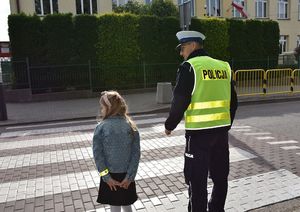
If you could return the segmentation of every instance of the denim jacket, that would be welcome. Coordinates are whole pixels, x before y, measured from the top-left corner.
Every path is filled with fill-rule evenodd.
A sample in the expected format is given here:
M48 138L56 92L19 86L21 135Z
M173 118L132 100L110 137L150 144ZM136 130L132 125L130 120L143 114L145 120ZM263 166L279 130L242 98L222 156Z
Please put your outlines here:
M130 126L125 117L117 115L115 116L111 116L107 118L98 124L94 132L93 141L93 152L95 163L99 173L104 173L108 168L108 174L102 175L102 179L106 182L110 179L110 173L127 173L125 177L131 181L134 181L137 172L140 156L140 139L138 131L132 131Z

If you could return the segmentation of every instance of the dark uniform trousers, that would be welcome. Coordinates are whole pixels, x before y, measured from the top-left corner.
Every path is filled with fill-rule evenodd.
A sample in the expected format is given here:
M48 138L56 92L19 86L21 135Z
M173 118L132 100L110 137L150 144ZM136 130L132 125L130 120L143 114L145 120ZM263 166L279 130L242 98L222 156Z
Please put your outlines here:
M197 133L194 135L186 135L186 146L185 155L184 172L185 180L189 187L189 199L188 212L207 212L207 185L208 173L213 182L213 187L211 197L208 204L208 211L213 212L223 212L227 193L229 169L229 158L228 135L228 131L221 131L221 133Z

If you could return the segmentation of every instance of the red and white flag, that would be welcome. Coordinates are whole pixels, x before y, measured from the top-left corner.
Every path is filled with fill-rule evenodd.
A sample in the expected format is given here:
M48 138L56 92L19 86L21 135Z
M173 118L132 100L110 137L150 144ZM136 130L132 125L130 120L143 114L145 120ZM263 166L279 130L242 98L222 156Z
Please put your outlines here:
M232 4L232 5L237 11L241 13L241 14L244 18L248 18L248 16L246 12L244 7L241 5L233 1Z

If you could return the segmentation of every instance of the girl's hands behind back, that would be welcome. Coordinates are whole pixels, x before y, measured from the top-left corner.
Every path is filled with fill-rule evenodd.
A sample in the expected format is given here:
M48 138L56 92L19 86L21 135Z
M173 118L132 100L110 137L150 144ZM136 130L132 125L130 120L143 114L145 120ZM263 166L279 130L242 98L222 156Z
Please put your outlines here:
M129 189L128 188L131 182L129 179L125 178L120 184L119 186L125 189Z
M120 184L121 183L111 178L105 183L107 183L111 190L112 191L117 191L117 186L120 186L121 188Z

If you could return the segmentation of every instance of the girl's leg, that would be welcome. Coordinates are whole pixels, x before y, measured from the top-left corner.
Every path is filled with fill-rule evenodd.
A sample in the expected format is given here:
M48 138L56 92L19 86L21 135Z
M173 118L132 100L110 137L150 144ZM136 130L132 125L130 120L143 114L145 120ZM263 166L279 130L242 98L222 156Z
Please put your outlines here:
M111 208L111 212L121 212L121 206L115 206L111 205L110 208Z
M122 206L123 211L126 212L132 212L132 210L131 205L126 205L128 206Z

